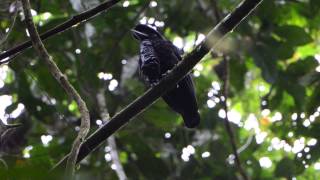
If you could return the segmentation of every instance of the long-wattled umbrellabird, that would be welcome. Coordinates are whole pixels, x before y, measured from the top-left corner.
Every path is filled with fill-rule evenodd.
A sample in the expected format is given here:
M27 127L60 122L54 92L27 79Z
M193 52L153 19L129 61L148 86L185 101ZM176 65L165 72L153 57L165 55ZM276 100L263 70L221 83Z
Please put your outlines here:
M180 61L182 60L181 56L183 52L180 50L169 41L164 38L158 31L147 25L139 24L131 30L135 39L137 39L140 43L140 54L139 63L140 73L147 83L151 85L155 84L160 81L160 79ZM173 88L166 92L162 97L167 104L175 111L182 115L185 125L189 128L193 128L200 124L200 116L198 110L197 99L196 101L195 91L191 75L188 74Z

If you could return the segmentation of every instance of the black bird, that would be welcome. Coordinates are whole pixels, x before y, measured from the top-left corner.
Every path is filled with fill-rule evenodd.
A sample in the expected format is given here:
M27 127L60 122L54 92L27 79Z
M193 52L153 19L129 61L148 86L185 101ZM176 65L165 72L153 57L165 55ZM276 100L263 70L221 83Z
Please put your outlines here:
M141 24L138 24L132 31L133 35L140 43L140 56L139 61L140 75L151 85L157 84L161 78L165 76L167 72L173 68L181 59L182 61L181 54L184 53L180 50L169 41L164 38L158 31L149 26ZM177 86L165 93L162 97L167 104L176 112L182 115L185 125L189 128L193 128L199 125L200 121L200 116L198 111L198 107L193 83L190 73L177 84Z

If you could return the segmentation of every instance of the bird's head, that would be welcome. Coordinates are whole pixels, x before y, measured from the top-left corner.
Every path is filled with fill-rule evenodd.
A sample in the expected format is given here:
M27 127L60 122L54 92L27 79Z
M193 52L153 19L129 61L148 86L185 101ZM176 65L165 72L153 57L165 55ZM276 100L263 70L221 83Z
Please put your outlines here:
M148 25L138 24L132 29L131 30L134 37L136 39L140 41L147 39L164 39L162 35L156 30L149 26Z

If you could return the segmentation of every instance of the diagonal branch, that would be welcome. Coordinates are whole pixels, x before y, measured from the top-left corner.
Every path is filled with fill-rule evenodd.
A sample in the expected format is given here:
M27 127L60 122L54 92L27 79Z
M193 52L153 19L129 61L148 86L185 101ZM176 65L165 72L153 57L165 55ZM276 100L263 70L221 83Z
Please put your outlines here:
M93 133L89 138L85 140L80 150L77 162L81 161L85 157L111 135L126 124L133 118L142 112L148 107L152 104L162 95L171 88L192 70L192 69L211 49L218 45L221 40L240 23L243 19L247 17L249 13L255 9L263 0L246 0L240 3L236 9L222 20L215 28L210 31L205 40L196 47L192 52L185 56L181 62L166 76L155 86L147 91L126 107L110 119L109 123L106 124ZM53 169L56 169L65 163L68 156L67 154Z
M81 114L81 122L80 129L78 135L74 141L70 154L68 158L67 166L66 170L67 176L72 178L80 147L83 141L87 135L89 131L90 127L90 121L89 112L84 101L83 101L81 97L67 79L66 77L57 66L47 51L42 42L40 38L34 23L33 24L31 12L30 10L31 8L29 0L22 0L23 7L27 29L28 29L33 46L40 58L44 60L50 72L58 82L64 89L69 96L70 97L75 100L78 106L79 110Z
M44 33L40 35L41 40L44 40L59 33L71 28L71 27L83 22L84 22L92 18L102 12L109 9L121 0L110 0L104 2L97 6L84 12L72 17L72 18L60 24ZM26 49L31 47L33 43L29 40L22 43L0 54L0 65L8 62L13 59L7 60L7 59L14 55L19 53Z

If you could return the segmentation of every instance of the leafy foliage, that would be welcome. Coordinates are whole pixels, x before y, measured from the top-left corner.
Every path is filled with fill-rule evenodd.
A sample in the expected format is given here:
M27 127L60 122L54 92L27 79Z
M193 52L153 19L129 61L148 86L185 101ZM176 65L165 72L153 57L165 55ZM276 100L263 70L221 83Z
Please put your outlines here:
M253 179L279 179L283 178L314 179L320 176L319 120L320 110L320 57L319 34L320 6L318 0L302 1L271 1L265 0L250 17L241 23L214 53L207 56L194 68L193 72L201 118L201 126L194 130L184 129L182 118L170 110L162 100L158 100L152 106L115 134L121 162L129 179L235 179L239 175L231 155L231 144L223 125L221 105L221 76L224 72L221 54L225 55L230 61L229 114L241 153L240 157L247 173ZM97 129L100 118L96 95L101 89L105 90L108 110L111 116L123 108L146 90L137 71L137 63L138 43L131 37L130 30L137 23L148 23L156 26L169 39L188 53L217 22L211 4L215 3L224 16L241 1L222 0L218 1L204 0L190 1L158 1L134 0L123 1L113 8L86 22L45 41L45 45L53 59L84 98L90 111L92 123L92 130ZM36 178L41 179L54 164L69 151L80 122L79 113L74 102L69 99L56 81L51 77L42 61L32 49L28 49L8 64L0 66L0 104L6 104L4 99L10 99L10 103L0 109L0 118L9 123L21 122L24 126L8 134L10 141L0 142L0 177L11 177L15 179ZM41 33L81 12L98 4L99 0L79 1L34 1L32 6L37 14L33 17ZM110 153L105 143L79 164L78 178L118 179L111 163L105 157ZM7 41L0 46L3 51L27 39L23 17L19 15L15 25ZM10 26L11 19L8 15L10 2L0 6L0 22L1 32Z

